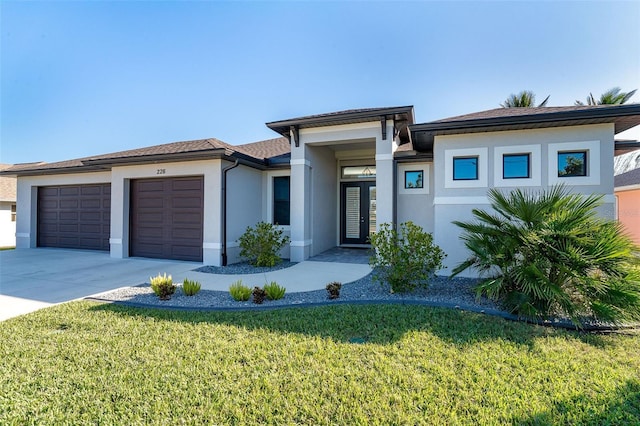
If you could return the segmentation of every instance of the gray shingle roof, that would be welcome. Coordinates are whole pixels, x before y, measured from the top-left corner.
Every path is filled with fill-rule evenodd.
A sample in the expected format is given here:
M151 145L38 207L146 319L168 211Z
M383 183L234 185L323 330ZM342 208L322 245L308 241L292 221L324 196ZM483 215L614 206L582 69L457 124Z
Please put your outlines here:
M0 201L5 202L16 202L16 193L17 179L14 177L6 176L0 176ZM13 165L5 164L0 164L0 171L10 168Z
M640 168L635 169L614 177L614 187L617 188L634 185L640 185Z

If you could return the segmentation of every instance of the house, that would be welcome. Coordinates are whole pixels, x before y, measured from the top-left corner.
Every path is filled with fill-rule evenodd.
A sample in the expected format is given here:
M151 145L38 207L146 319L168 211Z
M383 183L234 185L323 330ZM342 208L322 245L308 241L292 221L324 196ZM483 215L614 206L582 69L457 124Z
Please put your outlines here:
M10 247L14 247L16 242L15 238L16 226L16 178L12 176L0 176L0 248ZM10 168L13 165L4 164L0 164L0 171Z
M615 159L614 193L616 197L617 205L617 218L623 226L634 242L640 246L640 151L635 151L618 156Z
M135 256L191 260L217 266L239 260L237 240L247 227L262 220L280 225L292 239L282 255L299 262L335 246L365 247L369 236L380 223L412 221L433 233L435 242L447 252L446 267L451 267L468 256L453 220L471 220L471 209L488 207L487 190L493 187L508 190L515 188L543 188L562 182L578 193L605 195L601 215L614 218L613 172L614 135L640 124L640 105L618 105L496 109L416 125L412 106L350 110L271 122L266 125L282 137L236 146L214 139L179 142L54 163L16 166L3 173L18 176L17 247L69 247L110 251L112 258Z

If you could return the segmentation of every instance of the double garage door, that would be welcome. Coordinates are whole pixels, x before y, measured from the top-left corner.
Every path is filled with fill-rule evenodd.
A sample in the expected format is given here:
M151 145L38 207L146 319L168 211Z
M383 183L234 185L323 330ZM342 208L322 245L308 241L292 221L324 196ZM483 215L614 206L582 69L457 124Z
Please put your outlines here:
M132 180L130 189L130 256L197 261L202 261L203 223L203 199L204 187L203 176L177 178ZM109 250L111 188L109 184L40 187L38 191L38 246L102 250Z

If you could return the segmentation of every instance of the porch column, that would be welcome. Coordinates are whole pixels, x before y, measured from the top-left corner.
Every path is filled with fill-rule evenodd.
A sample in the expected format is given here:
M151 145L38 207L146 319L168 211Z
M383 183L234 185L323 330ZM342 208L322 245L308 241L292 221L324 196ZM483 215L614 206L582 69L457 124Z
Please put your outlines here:
M377 201L376 205L377 213L377 230L382 223L392 223L393 219L393 193L393 153L396 147L396 143L393 137L393 122L389 120L386 127L387 135L386 139L379 137L376 138L376 153L375 157L376 163L376 190Z
M290 258L292 262L300 262L309 258L310 254L310 247L312 243L310 233L311 201L311 187L310 183L311 169L310 162L305 157L305 149L302 143L299 147L295 147L292 142L291 176L290 185L290 230L291 234L290 249Z

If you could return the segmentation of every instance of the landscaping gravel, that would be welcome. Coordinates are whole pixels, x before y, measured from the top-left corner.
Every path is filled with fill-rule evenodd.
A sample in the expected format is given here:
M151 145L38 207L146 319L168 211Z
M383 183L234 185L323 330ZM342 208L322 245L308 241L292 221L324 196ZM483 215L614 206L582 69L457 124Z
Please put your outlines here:
M135 287L127 287L100 295L99 299L111 301L127 302L131 304L164 307L196 309L255 309L280 306L293 306L342 302L381 302L388 301L413 303L431 302L448 306L459 306L476 310L489 309L494 310L499 308L493 301L484 298L477 299L472 288L478 281L474 279L462 278L450 279L446 277L436 276L430 282L428 289L419 289L411 293L399 294L391 294L389 285L382 285L372 279L372 273L354 282L343 284L339 299L329 300L326 289L306 292L286 293L283 299L275 301L266 300L262 305L254 304L251 300L244 302L235 301L227 291L217 291L203 290L194 296L185 296L179 287L169 301L160 301L147 284Z
M275 271L278 270L288 268L297 264L297 262L283 261L273 267L261 267L253 266L246 262L237 263L225 266L218 267L214 266L203 266L196 269L194 271L203 273L222 274L228 274L232 275L239 274L252 274Z

